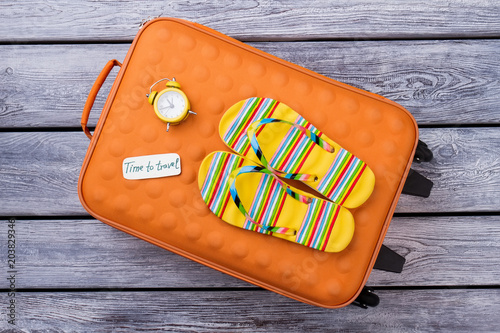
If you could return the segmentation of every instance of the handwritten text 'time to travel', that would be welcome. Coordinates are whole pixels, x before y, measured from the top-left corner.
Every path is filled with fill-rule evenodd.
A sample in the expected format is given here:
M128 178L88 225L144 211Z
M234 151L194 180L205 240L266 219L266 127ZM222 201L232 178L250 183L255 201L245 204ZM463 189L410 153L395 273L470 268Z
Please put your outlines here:
M124 159L122 166L123 178L130 180L145 179L175 176L181 174L181 165L180 156L175 153L169 153L167 154L162 154L132 157Z

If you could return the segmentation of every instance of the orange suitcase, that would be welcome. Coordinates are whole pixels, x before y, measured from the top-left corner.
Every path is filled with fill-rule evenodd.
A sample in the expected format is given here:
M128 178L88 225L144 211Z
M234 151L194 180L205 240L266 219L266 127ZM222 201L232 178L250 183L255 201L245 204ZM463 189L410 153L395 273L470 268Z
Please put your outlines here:
M78 192L82 204L91 215L103 222L166 249L251 283L303 302L329 308L338 308L352 303L362 290L374 265L407 176L418 141L418 127L412 115L399 105L382 97L338 82L258 50L198 24L172 18L159 18L146 23L134 40L122 66L116 59L109 62L97 79L83 111L82 126L91 140L80 174ZM253 96L270 97L289 105L329 137L367 163L375 173L376 183L372 195L362 206L352 211L355 221L354 237L348 247L339 253L326 253L275 238L233 227L213 215L202 200L197 183L198 168L206 155L217 150L229 150L218 135L218 124L225 111L236 102ZM165 77L175 77L191 101L191 109L197 113L166 132L166 124L159 120L145 96L153 83ZM124 178L121 170L125 158L167 153L179 154L182 172L177 176L137 180ZM114 65L121 66L108 97L93 135L87 127L88 116L99 89Z

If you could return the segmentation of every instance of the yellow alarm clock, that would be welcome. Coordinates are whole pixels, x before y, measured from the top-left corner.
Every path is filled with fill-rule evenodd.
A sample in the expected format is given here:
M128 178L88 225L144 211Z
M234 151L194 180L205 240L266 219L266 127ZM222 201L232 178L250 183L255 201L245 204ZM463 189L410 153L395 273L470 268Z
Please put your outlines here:
M185 93L180 88L180 84L173 77L172 80L165 78L154 83L150 88L149 94L146 94L149 104L153 105L154 110L159 119L166 123L167 123L167 131L169 131L170 124L177 125L186 119L189 114L197 114L190 110L190 103ZM159 92L151 90L155 85L164 80L169 80L166 84L166 89Z

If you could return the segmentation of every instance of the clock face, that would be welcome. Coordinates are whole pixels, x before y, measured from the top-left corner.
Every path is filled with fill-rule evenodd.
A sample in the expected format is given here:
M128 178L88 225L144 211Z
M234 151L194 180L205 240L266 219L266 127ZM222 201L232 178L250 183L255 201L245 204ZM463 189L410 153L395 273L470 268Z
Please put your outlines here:
M175 91L168 91L164 93L158 98L157 107L159 113L164 117L170 119L174 119L179 117L185 113L187 105L186 106L186 101L182 94L174 90Z

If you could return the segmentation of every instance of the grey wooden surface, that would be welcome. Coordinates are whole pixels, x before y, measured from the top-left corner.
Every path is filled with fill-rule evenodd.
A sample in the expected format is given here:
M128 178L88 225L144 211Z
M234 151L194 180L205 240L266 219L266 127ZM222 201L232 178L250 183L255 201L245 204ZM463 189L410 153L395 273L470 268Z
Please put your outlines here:
M209 1L160 1L132 0L99 2L87 0L76 3L66 0L48 0L44 1L3 1L0 6L3 23L0 29L1 40L9 42L54 41L78 41L82 40L97 41L130 41L137 32L137 26L146 18L158 15L183 18L208 26L232 37L243 40L343 39L404 38L411 39L420 38L495 37L500 29L498 15L500 5L496 0L426 1L411 0L403 2L391 0L385 2L364 0L342 1L275 1L271 0Z
M19 288L53 289L154 288L249 288L249 284L236 279L144 242L93 219L22 219L17 222L17 230L19 251L17 269L20 277ZM405 257L407 261L403 272L399 274L374 270L370 276L368 285L376 287L395 287L476 286L487 287L498 278L498 268L500 264L500 227L498 216L484 216L438 217L394 217L384 243ZM5 234L7 230L6 224L0 224L0 233ZM7 281L0 281L2 288L7 288Z
M0 278L0 330L53 331L260 331L473 332L498 332L497 315L500 311L500 102L499 67L500 7L497 1L432 1L386 2L350 1L281 2L266 0L229 2L137 1L1 1L0 6L0 231L0 255L3 263ZM92 219L80 205L76 192L77 176L89 141L79 129L80 115L91 85L108 59L123 59L142 19L159 15L185 18L206 25L270 53L340 81L387 97L406 107L420 123L420 136L435 153L431 163L414 164L414 168L436 183L429 199L402 196L384 243L408 259L402 274L373 270L368 282L381 298L381 305L366 311L352 306L331 311L306 305L263 290L156 247ZM16 326L7 323L7 308L9 300L7 222L13 216L16 220ZM111 84L107 82L98 98L89 123L95 124Z
M500 71L497 54L500 44L500 40L492 39L466 40L338 41L253 42L249 44L262 50L337 80L384 96L400 104L412 112L418 123L422 125L444 125L487 124L500 123L500 101L497 97L500 93ZM119 44L5 45L0 49L0 57L5 65L0 70L0 81L3 85L0 97L1 101L0 128L65 127L79 126L81 108L95 79L90 73L98 73L109 58L124 59L130 43ZM94 109L99 110L103 105L106 94L99 94ZM95 125L100 112L92 112L89 124ZM103 86L103 91L109 90L112 79ZM25 100L26 93L39 97ZM52 115L57 111L58 117Z
M19 298L19 306L24 309L25 317L18 322L29 331L86 332L156 332L161 331L184 332L379 332L399 333L404 332L459 332L466 333L482 331L495 332L498 324L498 308L500 304L499 290L449 289L413 290L380 290L379 294L386 302L376 310L364 311L352 306L336 310L330 310L299 303L279 295L260 290L200 291L195 292L182 290L162 291L116 291L82 292L73 291L49 292L25 292ZM0 301L5 302L2 294Z

